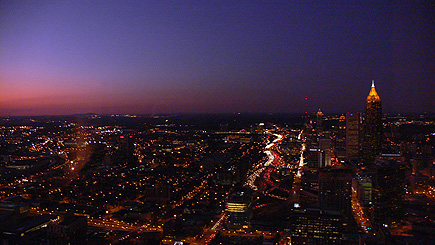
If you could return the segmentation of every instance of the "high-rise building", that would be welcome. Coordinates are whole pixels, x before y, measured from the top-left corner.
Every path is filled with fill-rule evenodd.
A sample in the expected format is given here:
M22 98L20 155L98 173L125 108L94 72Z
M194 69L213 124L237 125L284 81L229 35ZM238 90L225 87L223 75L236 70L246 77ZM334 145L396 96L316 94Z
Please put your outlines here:
M310 208L308 209L295 210L290 217L286 225L291 233L291 241L295 244L342 244L343 233L345 228L343 222L344 221L343 216L340 212L332 210L325 210Z
M324 115L320 109L319 109L316 115L316 129L318 133L322 133L321 132L323 129L323 125Z
M237 187L228 195L226 202L226 207L225 211L229 214L227 225L228 228L241 228L244 226L249 224L249 220L251 215L251 206L253 197L251 192L249 188L243 187Z
M318 158L318 166L319 168L331 166L332 148L332 143L331 139L327 138L321 138L323 139L319 139Z
M339 130L338 132L339 138L344 138L346 133L346 117L343 115L341 115L339 119Z
M127 129L123 131L123 133L119 138L119 147L116 154L115 153L116 158L115 162L117 162L120 164L125 164L131 166L136 166L138 163L138 159L136 155L134 154L135 148L134 142L135 140L135 131L133 130Z
M360 139L359 141L360 127L360 114L358 113L347 113L346 118L346 128L345 126L346 134L346 155L348 159L354 159L358 158L359 154L359 147Z
M331 167L329 168L324 168L319 171L319 200L321 209L328 210L333 210L341 212L345 217L350 217L352 212L351 205L351 195L352 175L353 177L352 169L345 167Z
M372 223L379 224L389 224L402 215L403 215L403 209L399 208L401 202L405 193L405 188L406 166L400 161L389 159L391 160L376 160L376 161L371 168L373 184L372 196L373 200L372 219Z
M371 89L368 96L366 100L365 110L364 127L363 125L364 135L362 149L362 154L364 164L373 164L374 162L375 156L381 152L382 136L382 111L381 100L375 89L374 81L372 81Z

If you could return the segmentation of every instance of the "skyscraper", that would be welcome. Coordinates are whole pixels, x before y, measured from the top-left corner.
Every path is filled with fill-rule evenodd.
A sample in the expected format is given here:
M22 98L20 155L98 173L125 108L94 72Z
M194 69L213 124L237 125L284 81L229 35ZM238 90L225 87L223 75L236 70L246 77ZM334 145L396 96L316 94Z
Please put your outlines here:
M328 168L324 168L319 171L319 201L321 209L326 210L331 210L340 211L343 216L350 217L352 212L351 205L351 195L352 175L353 177L352 169L345 167L340 167L335 166Z
M320 109L319 109L316 115L317 120L316 123L316 129L318 133L322 133L321 132L323 128L323 125L324 115Z
M339 129L338 134L339 138L344 138L346 134L346 117L343 115L341 115L339 119Z
M389 224L394 221L398 217L404 215L404 210L399 207L405 193L405 188L406 168L404 164L395 160L376 160L373 166L372 175L373 188L372 192L373 204L372 214L374 223L379 224Z
M367 97L365 107L365 115L363 128L364 132L363 145L362 144L363 162L366 164L371 164L374 162L375 156L379 154L381 150L382 138L382 111L381 100L375 89L374 81L372 81L371 89Z
M321 138L323 139L319 139L318 159L318 167L322 168L323 167L331 166L332 148L332 143L331 139L327 138Z
M236 187L233 192L229 194L226 202L226 207L225 211L229 214L227 221L227 227L232 228L240 228L246 225L248 225L252 210L251 206L253 199L252 193L249 188L243 187Z
M346 133L346 154L349 160L350 159L354 160L359 157L360 137L359 139L360 127L360 114L358 113L347 113L346 118L346 125L345 129Z

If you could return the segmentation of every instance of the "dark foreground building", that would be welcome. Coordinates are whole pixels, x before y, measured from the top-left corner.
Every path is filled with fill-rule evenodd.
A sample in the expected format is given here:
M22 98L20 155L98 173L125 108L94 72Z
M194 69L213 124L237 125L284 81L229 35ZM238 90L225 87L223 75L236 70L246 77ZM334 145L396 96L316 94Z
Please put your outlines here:
M58 222L49 223L47 232L48 244L87 244L86 240L87 226L87 220L86 216L79 216L72 213L68 213L62 216L61 216Z

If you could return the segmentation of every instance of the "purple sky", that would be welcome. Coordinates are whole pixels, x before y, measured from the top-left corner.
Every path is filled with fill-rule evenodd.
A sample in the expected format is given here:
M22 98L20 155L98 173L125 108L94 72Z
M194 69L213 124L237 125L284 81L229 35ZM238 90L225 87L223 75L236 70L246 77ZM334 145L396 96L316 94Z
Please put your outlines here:
M315 112L320 108L325 112L361 112L373 78L385 112L435 112L435 5L427 1L396 1L340 1L334 4L311 4L293 1L181 1L175 4L169 1L0 1L0 116L87 113L169 113L194 112Z

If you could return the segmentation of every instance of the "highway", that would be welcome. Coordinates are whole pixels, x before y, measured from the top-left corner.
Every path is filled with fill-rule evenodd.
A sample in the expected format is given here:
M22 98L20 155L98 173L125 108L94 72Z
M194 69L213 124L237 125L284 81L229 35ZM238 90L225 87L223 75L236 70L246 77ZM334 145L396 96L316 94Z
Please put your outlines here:
M254 191L258 191L258 187L255 185L256 179L262 175L262 174L266 169L268 167L275 164L273 164L277 158L275 157L276 153L272 153L271 149L281 142L282 138L283 140L283 135L277 134L273 134L276 138L271 142L266 145L264 153L267 155L267 160L263 163L260 162L258 165L254 166L253 170L247 178L245 185L249 187Z

